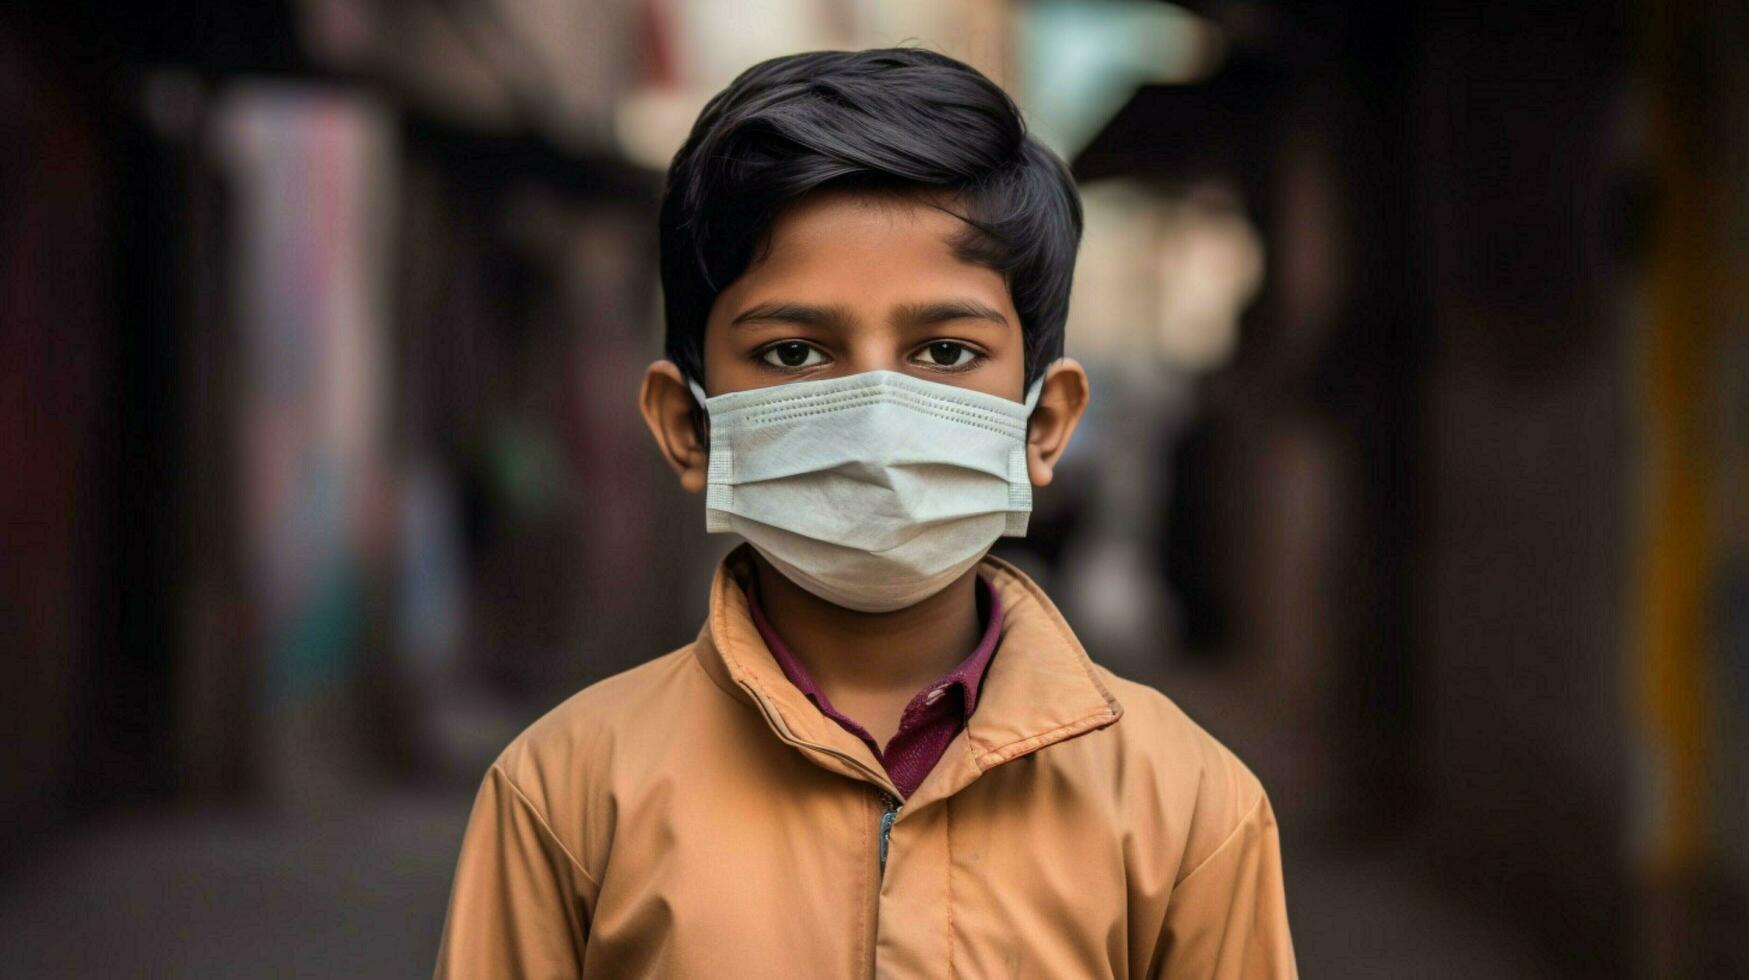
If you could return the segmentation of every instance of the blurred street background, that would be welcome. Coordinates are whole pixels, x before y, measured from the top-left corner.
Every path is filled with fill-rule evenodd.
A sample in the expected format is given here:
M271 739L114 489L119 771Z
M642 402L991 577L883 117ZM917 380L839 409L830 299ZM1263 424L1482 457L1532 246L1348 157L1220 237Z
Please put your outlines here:
M634 411L639 372L661 351L654 214L663 171L704 101L754 61L794 51L917 43L967 60L1004 85L1080 181L1088 217L1067 342L1094 378L1094 404L1025 538L998 549L1041 579L1098 661L1163 689L1261 775L1282 818L1292 930L1306 977L1749 977L1749 124L1749 11L1738 3L1037 0L271 0L237 3L61 1L0 8L0 969L10 977L428 976L470 799L491 758L520 728L582 686L687 643L700 627L709 572L733 539L703 534L702 502L677 488Z

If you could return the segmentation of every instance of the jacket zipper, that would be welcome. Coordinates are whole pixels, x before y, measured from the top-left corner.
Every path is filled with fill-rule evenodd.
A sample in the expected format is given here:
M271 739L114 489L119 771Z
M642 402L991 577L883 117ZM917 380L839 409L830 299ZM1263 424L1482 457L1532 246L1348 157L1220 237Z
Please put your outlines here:
M884 878L884 869L887 861L892 825L902 807L902 802L889 794L882 792L882 811L879 824L879 865L880 877Z
M885 774L877 774L858 759L830 747L795 737L782 723L780 718L751 686L739 681L740 686L751 695L753 701L780 739L795 745L812 749L834 756L866 774L881 798L881 812L878 828L877 882L883 879L892 825L903 805L902 801L875 782ZM878 919L879 907L878 882L870 922ZM871 936L870 961L871 971L874 966L872 941L878 937L878 923Z
M877 971L875 952L879 939L880 892L888 856L892 826L903 804L901 800L885 790L877 788L880 809L877 826L877 871L875 891L872 896L873 906L870 916L869 953L870 978L874 977Z

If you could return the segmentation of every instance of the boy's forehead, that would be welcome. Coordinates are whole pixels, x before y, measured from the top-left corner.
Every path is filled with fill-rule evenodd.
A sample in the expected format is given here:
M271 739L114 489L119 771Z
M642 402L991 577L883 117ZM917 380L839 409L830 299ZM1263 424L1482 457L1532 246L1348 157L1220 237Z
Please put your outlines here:
M949 245L952 236L964 230L962 221L914 196L905 195L849 192L824 192L802 198L780 213L770 228L768 258L797 263L830 252L872 247L890 248L896 245L951 257Z
M817 193L798 200L777 217L755 262L718 299L731 304L763 301L767 292L802 289L823 294L850 293L867 297L885 287L902 288L908 293L939 290L974 291L991 304L1011 305L1005 280L994 269L963 261L954 254L952 242L967 229L963 220L917 196L888 193L838 191ZM816 298L785 294L789 300Z

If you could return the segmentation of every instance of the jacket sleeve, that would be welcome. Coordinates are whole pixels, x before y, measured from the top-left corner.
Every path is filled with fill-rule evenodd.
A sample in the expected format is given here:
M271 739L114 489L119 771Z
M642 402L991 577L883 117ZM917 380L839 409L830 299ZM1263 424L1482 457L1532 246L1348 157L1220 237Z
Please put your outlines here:
M1287 917L1277 824L1267 795L1260 792L1257 802L1221 844L1176 884L1168 901L1154 977L1175 980L1279 980L1298 977Z
M463 838L438 951L434 978L558 978L580 976L589 924L585 896L594 894L595 882L553 833L545 817L495 762L480 785Z

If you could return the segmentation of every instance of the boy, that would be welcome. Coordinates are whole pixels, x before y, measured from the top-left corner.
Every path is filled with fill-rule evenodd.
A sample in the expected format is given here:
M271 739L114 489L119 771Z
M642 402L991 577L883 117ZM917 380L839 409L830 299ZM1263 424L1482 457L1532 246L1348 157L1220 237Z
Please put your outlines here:
M716 570L706 622L694 643L582 690L535 722L504 750L482 781L461 851L436 971L439 977L942 977L1293 977L1273 810L1255 776L1162 695L1092 664L1050 601L1023 573L985 553L999 536L1024 533L1032 486L1046 484L1090 398L1085 373L1060 351L1082 211L1066 167L1028 136L1013 101L969 66L922 49L790 55L751 67L707 105L671 168L660 218L668 357L648 368L639 401L656 443L688 491L704 492L708 527L747 538Z

